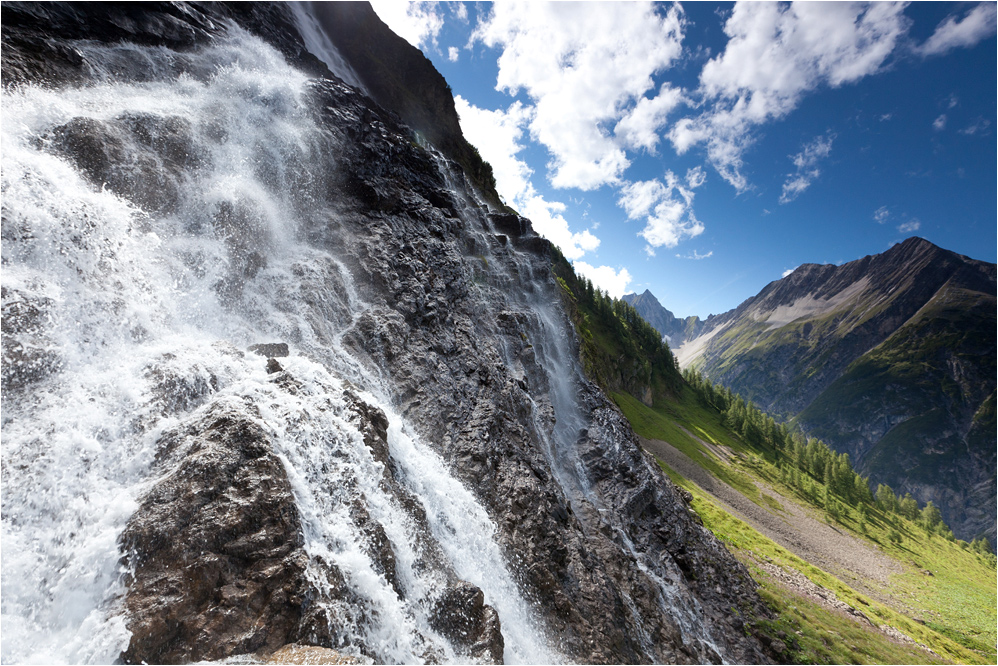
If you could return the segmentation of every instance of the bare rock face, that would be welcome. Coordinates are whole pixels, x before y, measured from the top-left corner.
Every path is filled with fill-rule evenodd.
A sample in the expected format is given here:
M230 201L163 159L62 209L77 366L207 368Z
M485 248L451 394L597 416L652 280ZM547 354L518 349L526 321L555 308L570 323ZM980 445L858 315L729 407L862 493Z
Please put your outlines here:
M177 465L148 494L121 537L122 547L135 573L125 602L133 638L122 658L129 663L174 663L221 659L231 655L276 648L295 639L305 597L303 574L308 560L303 548L298 514L283 465L273 453L268 435L255 423L237 410L214 406L201 418L165 436L163 463Z
M484 603L484 595L481 589L471 584L462 581L445 591L438 600L435 606L431 621L434 628L462 649L475 660L484 663L503 663L504 642L498 616L495 610Z

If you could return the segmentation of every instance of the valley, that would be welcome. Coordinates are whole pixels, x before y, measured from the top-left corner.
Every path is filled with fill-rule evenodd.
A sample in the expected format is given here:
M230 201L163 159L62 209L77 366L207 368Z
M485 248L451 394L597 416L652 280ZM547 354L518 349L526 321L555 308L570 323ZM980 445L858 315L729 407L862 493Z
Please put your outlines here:
M659 332L677 337L676 355L682 368L692 367L841 452L848 453L855 465L875 483L885 483L901 494L909 491L921 505L932 500L959 537L969 540L985 535L995 544L996 450L994 404L996 365L996 334L995 265L952 253L919 238L910 238L885 252L838 266L807 264L771 284L733 310L685 327L693 332L687 336L676 333L675 318L649 294L625 296L647 318L674 326Z

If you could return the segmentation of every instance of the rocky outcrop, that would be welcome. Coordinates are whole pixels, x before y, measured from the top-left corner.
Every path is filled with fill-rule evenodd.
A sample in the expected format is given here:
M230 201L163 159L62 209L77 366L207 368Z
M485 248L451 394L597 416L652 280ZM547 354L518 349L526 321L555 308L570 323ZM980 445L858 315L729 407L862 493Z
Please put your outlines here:
M168 471L166 477L148 493L120 539L132 574L125 603L132 640L122 659L129 663L177 663L222 659L232 655L277 648L295 639L307 596L304 574L309 558L304 551L299 516L283 465L275 455L267 432L238 409L217 404L200 418L163 437L161 462Z

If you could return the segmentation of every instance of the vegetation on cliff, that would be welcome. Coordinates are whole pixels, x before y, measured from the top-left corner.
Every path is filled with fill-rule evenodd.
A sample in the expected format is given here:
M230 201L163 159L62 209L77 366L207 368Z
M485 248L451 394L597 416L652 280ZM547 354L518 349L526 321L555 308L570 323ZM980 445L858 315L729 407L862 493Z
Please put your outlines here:
M660 333L643 319L633 307L621 299L612 298L594 285L588 278L576 274L572 266L560 251L551 245L552 268L564 296L563 300L575 326L579 338L581 359L587 375L607 392L626 391L648 404L677 392L683 381L672 352Z

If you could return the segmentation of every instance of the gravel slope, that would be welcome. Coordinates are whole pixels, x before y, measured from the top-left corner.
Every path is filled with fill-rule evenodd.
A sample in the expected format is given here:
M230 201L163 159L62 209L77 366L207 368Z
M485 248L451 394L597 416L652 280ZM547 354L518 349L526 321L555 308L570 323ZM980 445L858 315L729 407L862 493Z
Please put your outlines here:
M782 507L782 511L775 512L759 506L725 483L717 479L677 449L664 441L641 438L642 445L671 468L709 494L731 513L764 535L805 560L837 576L844 581L872 596L883 598L890 574L902 572L902 566L865 542L828 524L815 519L794 502L789 500L764 483L756 482L759 491L776 499ZM713 451L715 447L701 442L705 449Z

